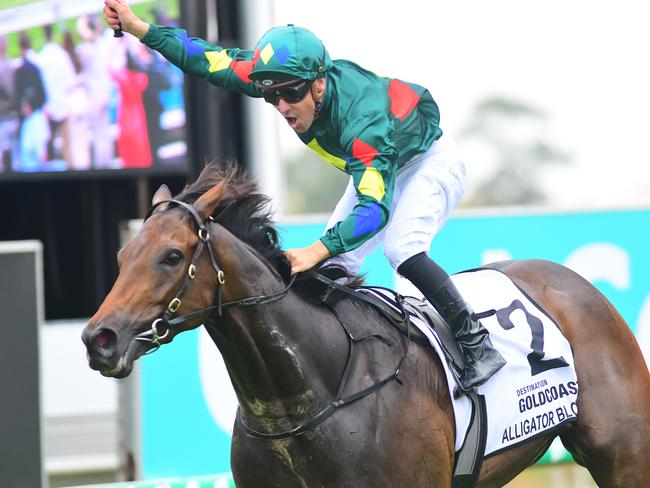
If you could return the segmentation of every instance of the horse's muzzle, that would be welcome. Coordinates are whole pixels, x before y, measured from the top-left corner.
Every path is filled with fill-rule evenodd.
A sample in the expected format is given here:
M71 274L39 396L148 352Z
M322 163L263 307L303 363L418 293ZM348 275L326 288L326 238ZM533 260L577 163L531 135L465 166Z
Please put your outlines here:
M89 364L92 369L103 371L108 371L114 369L119 359L117 352L117 346L118 340L116 332L108 328L103 327L99 327L92 329L87 325L82 332L82 340L86 347L88 356Z

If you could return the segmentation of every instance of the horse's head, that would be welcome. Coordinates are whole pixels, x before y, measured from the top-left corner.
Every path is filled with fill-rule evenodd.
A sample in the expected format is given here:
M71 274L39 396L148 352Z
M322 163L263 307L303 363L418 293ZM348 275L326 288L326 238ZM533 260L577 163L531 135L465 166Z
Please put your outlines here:
M200 325L203 316L171 328L166 326L166 321L176 312L185 313L211 306L218 281L215 277L218 267L207 251L209 246L207 228L198 229L211 215L223 195L228 180L223 180L198 197L193 205L168 203L173 198L169 190L164 184L153 197L153 213L145 221L141 230L118 254L119 275L113 287L82 333L82 339L86 346L90 367L101 372L104 376L125 377L130 374L135 360L148 351L171 341L177 333Z

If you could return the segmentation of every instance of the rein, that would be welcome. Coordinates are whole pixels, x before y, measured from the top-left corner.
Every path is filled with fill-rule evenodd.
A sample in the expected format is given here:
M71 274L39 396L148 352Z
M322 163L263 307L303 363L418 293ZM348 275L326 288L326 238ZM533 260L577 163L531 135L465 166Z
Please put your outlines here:
M225 283L225 276L218 264L212 248L209 244L210 237L208 224L214 220L210 217L204 222L195 209L188 203L173 199L159 202L152 206L143 220L147 220L160 205L165 204L174 205L188 212L197 226L199 241L194 251L184 282L161 316L153 321L150 329L135 336L133 340L147 342L155 346L146 353L154 352L161 347L160 340L166 338L172 328L207 314L207 324L215 313L221 317L223 308L261 305L278 301L286 296L296 279L296 275L292 276L290 282L283 290L271 294L244 298L228 302L222 302L222 287ZM377 339L392 347L392 342L380 335L374 334L356 338L351 334L334 310L330 308L348 337L348 352L346 362L337 389L336 398L308 421L292 429L276 433L265 433L257 431L247 425L241 416L237 417L246 434L254 438L265 440L278 440L297 436L316 427L333 414L337 409L353 403L373 393L393 380L402 385L399 375L400 369L408 353L411 334L409 315L404 308L402 295L398 295L397 300L400 316L396 317L390 314L376 302L314 271L308 271L307 274L324 283L330 288L355 299L363 301L375 307L389 321L404 322L407 336L406 344L393 373L359 392L343 397L352 361L354 344L372 338ZM217 277L217 285L215 293L215 305L175 317L174 316L182 304L182 298L197 272L196 262L205 248ZM165 332L160 334L158 326L165 327Z

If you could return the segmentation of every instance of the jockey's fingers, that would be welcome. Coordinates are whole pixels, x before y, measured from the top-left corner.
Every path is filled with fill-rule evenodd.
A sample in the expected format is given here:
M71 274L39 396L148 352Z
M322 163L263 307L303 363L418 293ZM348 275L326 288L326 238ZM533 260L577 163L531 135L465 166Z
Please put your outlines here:
M105 2L105 5L103 9L105 20L109 27L113 29L119 28L120 24L118 13L108 5L108 2Z
M291 265L291 268L292 274L298 271L301 266L300 263L290 259L289 261Z
M105 21L109 28L114 29L119 28L120 24L119 20L117 18L113 18L106 16L105 17Z
M119 28L120 24L119 20L106 17L106 23L111 29Z
M106 5L103 8L103 13L107 21L114 19L118 19L118 16L116 12Z
M292 263L291 270L291 275L293 275L299 272L305 271L307 268L304 263Z
M109 11L112 18L119 19L120 16L127 14L130 10L128 4L121 0L104 0L105 5L104 12Z
M124 6L126 5L126 3L120 0L104 0L105 5L116 10L118 10Z

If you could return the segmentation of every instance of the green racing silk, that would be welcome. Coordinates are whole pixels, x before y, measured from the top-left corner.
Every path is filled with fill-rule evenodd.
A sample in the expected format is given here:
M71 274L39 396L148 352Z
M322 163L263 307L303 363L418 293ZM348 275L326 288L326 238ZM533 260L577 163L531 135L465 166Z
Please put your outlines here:
M351 214L328 230L320 239L333 256L357 248L382 229L389 219L397 171L415 156L427 151L434 141L441 137L439 110L428 90L416 84L377 75L348 60L332 60L323 75L326 79L325 95L317 117L307 131L298 135L302 142L333 166L351 175L357 193L358 201ZM205 78L210 83L254 97L262 97L262 90L248 77L258 63L278 65L291 60L290 42L283 43L281 38L254 50L226 49L197 38L189 38L185 30L152 25L141 41L162 55L185 72Z

